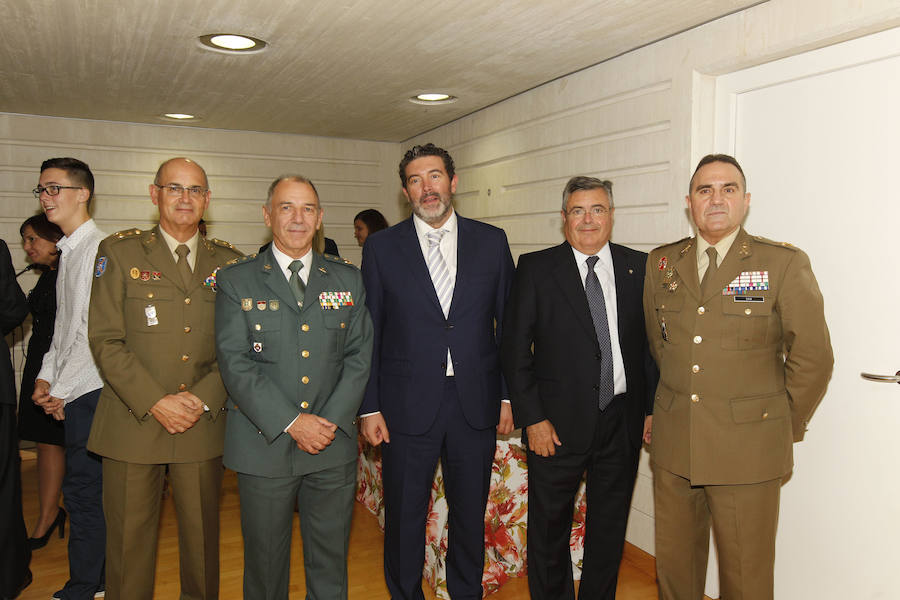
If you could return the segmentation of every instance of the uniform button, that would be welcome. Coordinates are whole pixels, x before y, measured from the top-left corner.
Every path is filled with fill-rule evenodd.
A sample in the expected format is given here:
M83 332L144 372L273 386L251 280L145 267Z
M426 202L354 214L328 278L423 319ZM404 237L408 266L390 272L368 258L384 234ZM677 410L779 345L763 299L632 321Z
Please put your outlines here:
M691 397L691 401L695 403L699 402L700 399L698 394L692 394Z
M301 382L304 384L308 384L310 380L309 377L304 375L301 379Z
M152 299L154 296L155 295L151 292L150 291L147 295L148 300L149 299Z
M703 314L705 313L705 307L701 306L697 308L697 313L702 315Z
M768 412L764 412L762 415L762 419L767 419L768 417Z
M595 391L599 391L599 385L596 385L596 384L592 386L592 389Z
M257 331L260 331L261 329L261 324L258 323L254 325L254 329Z
M185 333L190 333L192 329L191 326L184 326L183 330L184 330Z
M749 307L745 309L744 312L746 315L750 315L752 312L751 307L750 309Z
M347 328L346 327L346 323L345 322L341 322L340 324L340 328L343 329Z
M187 388L186 384L183 383L178 386L178 390L181 391L185 391Z
M308 350L304 350L301 352L301 356L304 358L308 358L310 354Z
M181 360L184 362L186 362L190 359L189 355L185 354L181 356Z
M665 310L665 304L661 304L660 308L661 310Z
M693 342L696 344L700 344L702 341L702 337L698 335L693 338Z
M700 370L700 366L696 364L692 366L691 369L693 373L698 373Z
M306 409L309 407L309 403L307 401L303 401L302 403L301 401L301 407L302 409Z
M186 305L190 305L191 303L191 299L190 297L186 297L184 300L184 302Z
M302 323L301 329L302 331L307 332L311 329L310 328L308 324L304 323L303 325Z

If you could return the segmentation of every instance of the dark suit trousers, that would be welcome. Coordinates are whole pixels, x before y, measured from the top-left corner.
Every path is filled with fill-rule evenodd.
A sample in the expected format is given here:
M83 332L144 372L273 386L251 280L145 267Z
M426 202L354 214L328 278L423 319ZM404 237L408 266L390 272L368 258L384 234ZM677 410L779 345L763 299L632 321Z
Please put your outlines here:
M27 535L23 518L21 484L20 461L16 431L16 413L14 404L0 403L0 540L4 540L0 546L0 598L15 597L26 577L31 556L31 551L27 541Z
M454 379L448 376L442 391L441 405L432 427L424 435L404 435L392 430L389 444L383 444L383 478L385 498L385 530L384 565L386 582L392 598L396 600L420 600L424 598L422 587L427 509L438 458L441 462L446 496L449 509L449 537L446 561L448 590L452 600L481 599L484 558L484 518L490 482L491 468L496 446L496 431L493 427L481 430L470 428L462 412Z
M532 600L574 599L574 586L569 542L573 517L575 495L586 470L587 510L581 585L578 598L586 600L614 599L630 505L637 469L640 448L633 445L629 439L625 423L627 395L620 395L602 412L598 410L596 428L592 446L584 453L569 452L564 437L554 456L544 458L528 450L528 525L527 558L529 587Z
M94 593L104 582L105 546L105 522L102 503L102 465L100 457L87 450L86 446L101 389L97 389L79 397L65 406L65 443L66 465L62 488L65 509L69 512L70 532L68 545L69 579L62 590L61 599L66 600L85 600L93 598Z

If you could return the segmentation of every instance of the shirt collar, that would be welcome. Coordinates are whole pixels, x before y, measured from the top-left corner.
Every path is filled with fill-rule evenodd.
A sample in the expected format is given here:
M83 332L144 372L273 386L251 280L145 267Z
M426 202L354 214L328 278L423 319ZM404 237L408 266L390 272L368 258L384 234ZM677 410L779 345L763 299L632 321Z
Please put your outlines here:
M713 245L706 241L701 235L697 234L697 255L698 267L700 264L700 258L705 255L707 249L711 246L715 246L718 258L717 266L721 264L734 242L740 230L738 226L733 232Z
M88 219L72 232L72 234L68 236L63 236L57 243L57 247L65 251L66 250L70 251L77 247L81 242L89 237L97 228L96 224L94 223L93 219Z
M413 222L416 230L417 236L420 240L424 240L427 233L436 230L432 226L428 224L417 215L413 214ZM451 206L451 213L448 219L441 227L437 228L451 234L456 231L457 223L457 217L453 208Z
M180 242L164 230L163 226L159 226L160 233L170 251L175 257L177 262L177 255L175 255L175 251L178 246L183 243L188 247L189 251L188 257L192 257L196 257L199 243L199 230L188 240L185 242ZM188 258L189 262L193 262Z
M291 273L288 267L296 259L286 254L278 249L273 240L270 246L274 257L282 272L289 278ZM300 272L301 279L308 282L308 273L310 272L312 260L312 249L311 246L307 253L298 259L303 263L303 267Z
M612 264L612 258L609 244L608 242L594 255L598 257L598 263L609 273L613 273ZM587 258L593 255L584 254L575 248L576 247L569 245L572 249L576 262L579 267L586 262Z

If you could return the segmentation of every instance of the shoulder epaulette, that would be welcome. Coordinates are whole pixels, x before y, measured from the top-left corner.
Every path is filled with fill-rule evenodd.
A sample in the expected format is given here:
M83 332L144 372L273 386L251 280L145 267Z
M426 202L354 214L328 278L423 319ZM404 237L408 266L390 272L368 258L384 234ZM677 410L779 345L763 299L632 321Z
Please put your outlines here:
M780 247L795 251L799 251L799 248L787 242L781 242L773 240L760 236L752 236L752 239L760 243L768 245Z
M141 229L137 228L130 228L132 229L123 230L115 233L110 236L111 237L118 240L125 239L138 236L143 233Z
M225 263L225 266L228 266L245 262L254 258L257 256L257 253L251 253L253 254L239 256L230 260Z
M353 266L355 266L353 262L349 260L339 256L328 254L323 254L323 257L331 262Z
M226 241L216 238L207 238L209 242L217 246L223 247L240 252L234 245Z

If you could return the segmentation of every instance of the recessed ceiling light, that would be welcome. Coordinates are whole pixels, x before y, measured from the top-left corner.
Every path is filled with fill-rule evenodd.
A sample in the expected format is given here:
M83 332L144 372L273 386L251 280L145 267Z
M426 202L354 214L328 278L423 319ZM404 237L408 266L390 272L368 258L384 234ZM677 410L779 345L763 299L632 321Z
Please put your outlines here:
M170 119L181 120L190 120L195 119L195 115L183 113L167 113L162 116Z
M443 93L422 93L410 98L409 101L416 104L425 105L448 104L458 101L456 97Z
M267 42L250 36L225 33L217 33L200 36L197 40L204 48L220 52L232 54L242 54L259 52L268 46Z

